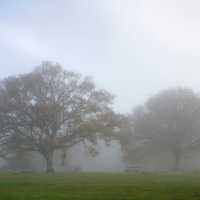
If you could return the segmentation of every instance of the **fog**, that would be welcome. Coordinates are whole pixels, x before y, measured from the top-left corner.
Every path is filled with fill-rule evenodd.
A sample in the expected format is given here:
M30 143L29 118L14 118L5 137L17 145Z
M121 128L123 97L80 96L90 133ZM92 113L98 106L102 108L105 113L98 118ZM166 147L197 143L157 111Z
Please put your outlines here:
M62 152L58 151L57 150L54 154L54 163L55 171L60 172L72 172L76 171L77 168L81 168L77 171L86 172L123 172L124 170L124 165L121 161L120 158L122 153L121 152L119 146L116 142L112 142L109 148L105 145L103 141L99 141L97 147L96 147L99 152L100 152L98 156L94 157L85 154L83 146L80 145L79 148L74 147L70 148L67 152L67 156L65 161L65 165L61 166L61 157ZM32 167L28 166L30 165L25 165L26 161L22 160L18 163L18 159L13 161L13 165L18 165L15 167L8 168L3 168L3 171L9 170L18 171L33 171L44 172L46 169L46 162L44 158L40 154L36 153L32 153L26 158L30 158ZM0 164L3 166L7 163L3 162Z
M97 157L93 157L85 155L84 151L76 148L71 148L68 152L65 162L65 165L61 166L61 157L60 159L61 152L54 152L54 166L56 172L67 172L65 173L73 172L71 173L78 172L118 172L122 173L125 172L125 167L128 166L133 165L141 166L141 171L148 172L158 172L173 171L174 167L174 158L172 154L166 153L161 155L149 156L136 163L126 164L121 161L121 153L118 143L113 142L109 148L108 148L101 140L96 148L101 152ZM31 153L30 162L30 164L22 160L12 160L13 165L8 167L2 167L6 166L6 162L1 162L0 171L35 172L46 172L46 162L44 158L40 154L36 153ZM180 161L180 170L184 172L190 171L194 171L199 169L200 163L200 157L198 154L193 156L182 157Z
M93 75L97 88L103 88L116 95L116 99L113 107L115 112L128 113L137 105L143 103L151 96L164 89L179 86L186 86L199 93L200 75L200 23L200 2L193 0L179 0L175 1L169 0L153 0L149 1L143 0L67 0L37 0L33 1L27 0L16 1L4 0L0 2L0 16L0 79L11 75L29 72L44 60L51 60L62 65L64 69L79 72L85 75ZM82 171L124 171L124 164L120 162L121 156L120 146L114 142L108 149L101 141L98 146L100 153L95 159L75 150L69 150L69 161L80 164ZM170 162L157 162L152 161L143 163L142 167L148 170L170 168ZM195 158L184 167L189 168L190 163L195 164L190 168L195 168L198 164ZM56 162L57 170L62 170Z

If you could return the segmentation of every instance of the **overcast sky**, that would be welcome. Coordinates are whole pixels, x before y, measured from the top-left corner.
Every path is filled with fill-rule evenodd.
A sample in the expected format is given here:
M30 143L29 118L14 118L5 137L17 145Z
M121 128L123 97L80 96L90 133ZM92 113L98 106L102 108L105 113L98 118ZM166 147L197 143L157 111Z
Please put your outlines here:
M51 60L60 64L67 70L74 70L85 75L92 75L98 88L106 89L117 96L114 106L115 111L123 113L129 112L134 106L144 103L149 97L166 88L180 86L187 86L198 92L200 91L200 7L200 1L196 0L153 0L149 1L145 0L33 0L0 0L0 77L1 79L10 75L29 72L44 60Z

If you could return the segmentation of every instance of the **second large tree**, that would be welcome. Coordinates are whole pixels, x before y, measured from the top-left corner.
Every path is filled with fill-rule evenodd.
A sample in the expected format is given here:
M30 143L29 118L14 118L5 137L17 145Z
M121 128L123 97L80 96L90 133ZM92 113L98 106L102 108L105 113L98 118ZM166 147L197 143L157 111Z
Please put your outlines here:
M130 130L130 135L131 139L129 144L124 149L124 153L123 160L126 162L133 162L154 155L165 155L161 153L167 153L173 155L175 161L174 166L174 170L179 170L180 166L180 157L188 154L192 155L200 150L200 99L198 94L194 93L191 89L185 88L173 88L165 90L154 96L149 99L144 105L136 107L130 115L129 117L132 123Z

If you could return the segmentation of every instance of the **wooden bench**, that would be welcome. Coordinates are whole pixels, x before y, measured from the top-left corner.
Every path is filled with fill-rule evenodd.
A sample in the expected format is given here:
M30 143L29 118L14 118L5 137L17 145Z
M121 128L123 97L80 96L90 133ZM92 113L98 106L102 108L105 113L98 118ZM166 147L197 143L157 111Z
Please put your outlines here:
M126 166L125 169L126 172L132 172L130 171L139 172L141 171L141 166Z

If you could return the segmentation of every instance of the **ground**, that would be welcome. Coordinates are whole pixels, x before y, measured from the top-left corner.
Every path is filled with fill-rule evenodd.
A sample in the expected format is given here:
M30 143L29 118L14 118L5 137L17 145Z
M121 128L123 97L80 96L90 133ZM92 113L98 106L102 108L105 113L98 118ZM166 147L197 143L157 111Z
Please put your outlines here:
M71 199L69 200L78 199L94 200L117 199L132 199L137 200L141 199L156 200L162 199L163 200L185 200L191 199L195 200L200 199L200 192L199 188L200 182L200 175L196 174L182 174L174 173L166 174L148 173L144 174L124 173L65 173L67 174L59 173L52 174L40 173L0 173L0 193L1 199L7 200L8 199L24 200L39 199Z

